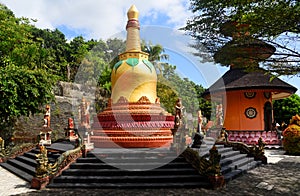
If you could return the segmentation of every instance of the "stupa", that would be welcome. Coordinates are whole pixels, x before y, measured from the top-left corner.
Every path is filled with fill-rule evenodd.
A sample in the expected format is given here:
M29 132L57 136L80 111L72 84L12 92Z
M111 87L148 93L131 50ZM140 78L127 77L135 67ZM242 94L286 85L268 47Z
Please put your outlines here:
M214 56L215 62L225 65L231 65L229 70L203 93L206 98L212 97L223 105L224 115L225 113L223 127L228 131L228 139L231 141L240 141L249 144L257 144L260 137L268 144L281 144L277 134L273 129L274 120L273 116L272 101L287 97L296 92L296 88L283 81L278 78L271 79L272 75L268 74L265 70L259 67L259 62L269 58L276 50L273 46L252 37L248 31L248 25L244 24L238 24L234 22L227 22L222 30L224 35L231 36L233 39L219 50Z
M155 68L152 63L148 60L148 53L142 52L140 42L140 27L138 19L139 12L133 4L130 8L127 14L128 20L126 28L127 32L126 47L126 51L119 55L119 61L113 67L111 76L112 88L112 93L107 108L96 116L92 125L93 133L91 137L91 142L93 142L95 147L109 147L140 148L150 148L169 147L173 139L171 130L174 126L174 116L168 113L161 107L157 93L157 76Z

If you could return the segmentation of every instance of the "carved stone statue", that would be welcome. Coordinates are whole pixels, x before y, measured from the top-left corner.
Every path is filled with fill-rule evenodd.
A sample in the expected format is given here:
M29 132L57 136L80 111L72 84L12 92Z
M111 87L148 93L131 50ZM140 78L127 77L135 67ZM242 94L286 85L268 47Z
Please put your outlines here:
M43 127L50 127L50 106L48 105L46 105L46 111L44 117L44 123Z
M81 124L80 122L81 127L90 128L90 102L86 101L83 97L81 103L79 112L80 120Z
M0 153L3 149L4 151L5 142L2 138L1 136L0 139Z
M202 127L203 119L201 110L199 110L198 113L198 132L201 133L202 131Z
M202 131L202 121L203 123L202 113L200 109L198 112L198 127L197 131L194 136L193 139L193 144L190 146L193 148L200 148L202 143L203 143L204 133Z
M219 127L223 126L223 109L222 104L218 104L220 105L217 105L216 110L216 126L220 126Z
M181 126L182 122L182 114L184 106L182 106L181 98L178 98L177 102L176 100L175 111L175 123L174 127L177 128L179 128Z

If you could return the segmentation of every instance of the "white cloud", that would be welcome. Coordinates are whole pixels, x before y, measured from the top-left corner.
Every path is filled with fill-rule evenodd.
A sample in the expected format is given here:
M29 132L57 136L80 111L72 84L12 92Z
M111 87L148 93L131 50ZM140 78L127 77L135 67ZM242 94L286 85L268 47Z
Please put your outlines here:
M125 29L127 18L126 12L132 4L135 4L140 13L140 18L152 16L154 19L159 20L159 15L164 15L167 19L166 23L161 25L175 28L182 27L185 23L186 18L191 15L186 6L188 5L189 0L125 0L127 1L119 0L68 0L0 0L3 3L14 12L17 17L21 17L22 16L30 18L37 19L38 21L35 25L40 28L46 28L53 29L59 26L65 26L71 29L85 31L82 33L87 35L87 38L104 39L109 37Z

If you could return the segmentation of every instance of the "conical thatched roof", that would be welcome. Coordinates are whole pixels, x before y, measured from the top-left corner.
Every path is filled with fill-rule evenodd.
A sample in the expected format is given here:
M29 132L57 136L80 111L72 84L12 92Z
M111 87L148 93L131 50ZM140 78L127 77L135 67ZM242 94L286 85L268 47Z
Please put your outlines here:
M220 94L230 91L244 90L245 91L263 90L265 91L272 92L273 96L273 99L278 99L286 97L296 92L297 88L294 87L278 78L271 79L271 75L267 74L263 69L247 72L242 68L232 68L223 75L223 76L212 85L203 93L204 97L208 97L212 94Z

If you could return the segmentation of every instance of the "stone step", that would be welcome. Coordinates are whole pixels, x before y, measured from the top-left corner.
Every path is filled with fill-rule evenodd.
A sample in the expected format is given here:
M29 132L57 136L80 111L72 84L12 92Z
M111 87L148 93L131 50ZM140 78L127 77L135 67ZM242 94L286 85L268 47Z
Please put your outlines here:
M30 158L23 156L19 156L15 158L17 160L23 163L33 167L35 168L37 165L37 163L35 159Z
M154 162L166 163L171 162L186 162L184 158L182 157L161 157L151 156L141 157L129 156L131 157L124 156L120 156L112 157L114 156L109 157L101 158L90 156L89 157L83 158L79 158L77 159L77 163L105 163L112 163L110 164L119 163L135 163Z
M243 174L248 173L246 172L254 168L259 166L262 163L258 161L252 161L247 164L242 166L237 169L231 170L231 172L225 173L224 176L226 182L230 181L231 180L235 179Z
M156 169L140 171L136 172L114 168L115 169L83 169L69 169L62 172L62 175L67 176L93 176L91 175L105 176L109 175L114 176L131 175L135 174L136 175L149 175L149 176L153 175L172 174L195 174L195 172L196 172L194 168L190 167L191 168L156 168Z
M21 169L17 169L19 168L13 166L13 165L6 163L1 163L1 167L2 167L19 177L28 182L32 182L31 181L33 177L33 175Z
M123 189L132 188L137 188L141 189L143 188L147 189L152 188L158 188L156 189L163 188L193 188L197 187L206 188L211 188L211 186L207 181L209 180L204 180L206 181L188 182L184 183L180 182L172 183L165 182L165 183L158 182L146 183L98 183L53 183L48 185L47 188L70 188L74 189L78 188L83 189L89 189L94 188L100 190L99 194L101 193L101 189L118 188L125 188Z
M32 149L32 150L23 154L24 157L29 157L27 158L34 159L34 161L37 157L35 156L40 153L40 150L38 149ZM52 159L56 160L61 154L62 153L49 153L48 151L48 159L51 160L49 159L53 160Z
M53 150L57 151L61 154L66 151L74 149L74 145L69 142L65 141L63 142L59 142L51 144L51 146L47 146L45 147L49 150L47 151Z
M35 167L33 167L16 159L11 159L6 162L6 163L19 170L23 170L22 171L27 173L32 176L36 175L35 174Z
M241 153L238 151L233 151L233 150L229 148L228 151L223 152L219 152L221 155L222 159L228 158L232 157L236 155L239 155Z
M253 158L249 157L244 157L246 158L240 159L236 161L231 164L223 166L222 167L222 174L225 174L234 170L238 170L246 165L251 164L253 163L251 162L256 162Z
M36 154L38 153L34 153L33 150L32 151L24 153L23 156L26 157L30 158L31 159L36 159Z
M195 182L204 180L206 178L196 174L192 175L178 175L172 174L174 175L154 175L148 176L138 175L134 175L112 176L94 176L96 175L90 176L61 176L54 179L53 178L53 183L100 183L98 182L105 183L134 183L138 184L143 183L155 183L159 182L164 183L169 182L167 183L180 182L184 183L187 182ZM133 173L137 173L139 172L135 172Z
M246 157L248 155L244 154L238 154L233 156L232 156L222 159L221 158L220 164L222 168L224 166L227 165L234 163L234 162L242 159Z
M171 162L167 164L168 163L162 162L144 162L138 163L134 162L124 163L126 162L117 163L119 162L116 162L112 163L108 163L110 164L104 163L96 163L98 164L90 163L75 163L70 165L70 168L73 169L105 169L120 168L130 170L143 170L152 169L160 167L177 168L188 168L192 166L186 162Z
M135 153L126 153L119 152L115 153L111 152L111 153L103 154L93 153L95 157L97 157L101 159L118 158L173 158L173 159L177 157L178 156L174 153L165 153L149 152L149 154L144 152L143 153L139 152Z

